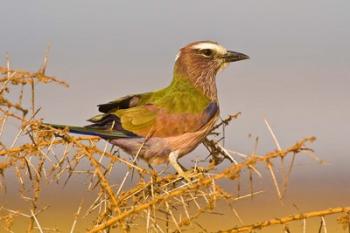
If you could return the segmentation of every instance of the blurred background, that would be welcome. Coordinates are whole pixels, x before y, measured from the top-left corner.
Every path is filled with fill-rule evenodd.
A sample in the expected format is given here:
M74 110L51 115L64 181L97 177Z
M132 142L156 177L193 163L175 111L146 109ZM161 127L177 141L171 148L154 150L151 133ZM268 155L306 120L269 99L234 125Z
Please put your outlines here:
M217 80L222 116L242 111L241 117L227 128L225 147L248 154L253 150L255 137L259 137L258 153L262 153L275 149L273 141L264 123L264 118L267 118L283 147L291 145L303 137L314 135L319 139L312 146L319 158L327 162L321 165L308 157L298 158L292 174L286 200L283 207L277 198L269 177L256 180L257 187L268 187L263 196L238 203L237 209L246 223L297 212L350 205L350 145L349 141L350 127L350 29L350 2L346 0L279 1L275 0L255 1L141 1L137 3L130 1L92 1L84 0L51 2L52 1L7 1L2 3L0 10L1 32L0 54L5 65L5 54L9 53L12 67L35 71L40 66L45 49L51 44L47 74L67 81L71 85L69 89L55 86L37 89L37 105L41 107L40 116L47 122L84 125L86 119L97 113L96 105L132 93L138 93L164 87L171 81L174 60L178 49L193 41L200 40L210 40L217 41L228 49L245 53L251 56L250 60L235 63L219 74ZM63 222L72 220L73 212L77 207L66 203L67 207L54 205L53 215L46 220L60 226L56 219L62 220L62 229L66 229ZM227 227L235 225L231 217L223 217L212 222L213 226L220 224ZM182 159L188 166L193 158L204 157L203 148ZM73 191L66 188L60 196L61 200L81 197Z

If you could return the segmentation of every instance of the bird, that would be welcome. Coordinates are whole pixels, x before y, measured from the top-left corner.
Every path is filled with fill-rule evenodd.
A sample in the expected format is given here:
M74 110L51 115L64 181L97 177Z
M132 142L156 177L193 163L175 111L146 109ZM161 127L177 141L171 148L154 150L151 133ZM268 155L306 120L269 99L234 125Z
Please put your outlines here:
M98 105L99 114L89 119L90 124L82 127L77 126L48 124L56 129L68 129L72 133L97 136L117 146L127 153L142 159L151 165L170 163L180 176L188 178L183 167L178 161L178 159L194 150L212 130L219 117L219 104L216 83L216 75L230 63L248 59L249 55L228 50L218 43L209 40L192 42L180 49L176 56L173 72L173 78L169 85L159 90L137 94L128 95L106 103Z

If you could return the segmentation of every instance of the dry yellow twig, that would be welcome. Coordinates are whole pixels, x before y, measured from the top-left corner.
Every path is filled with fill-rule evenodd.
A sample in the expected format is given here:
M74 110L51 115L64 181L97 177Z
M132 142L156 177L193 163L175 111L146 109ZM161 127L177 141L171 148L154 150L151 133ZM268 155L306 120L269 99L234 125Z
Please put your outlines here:
M260 229L274 225L282 225L290 222L302 220L317 217L321 217L329 215L337 214L342 213L346 213L350 211L350 207L339 207L337 208L333 208L324 210L308 212L304 213L280 218L276 218L258 223L239 227L223 231L218 231L218 233L232 233L249 232L254 231L252 230Z

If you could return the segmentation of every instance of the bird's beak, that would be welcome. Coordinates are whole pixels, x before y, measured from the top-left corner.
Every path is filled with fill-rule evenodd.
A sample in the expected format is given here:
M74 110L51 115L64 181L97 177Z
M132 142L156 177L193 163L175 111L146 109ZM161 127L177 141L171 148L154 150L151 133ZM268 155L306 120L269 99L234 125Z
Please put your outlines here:
M249 56L242 53L231 51L227 51L224 55L223 57L226 63L239 61L242 60L249 59Z

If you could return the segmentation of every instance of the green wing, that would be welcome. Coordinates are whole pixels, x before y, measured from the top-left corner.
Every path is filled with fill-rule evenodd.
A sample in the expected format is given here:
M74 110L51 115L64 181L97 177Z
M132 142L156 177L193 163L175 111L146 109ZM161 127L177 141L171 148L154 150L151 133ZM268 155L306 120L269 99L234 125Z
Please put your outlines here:
M211 102L195 89L191 86L188 85L175 88L169 87L156 92L127 96L105 104L99 105L99 110L103 113L92 118L88 121L94 123L86 127L101 130L115 130L131 136L139 136L143 137L150 136L167 137L179 135L188 132L193 132L199 129L207 123L217 113L219 109L216 102Z
M132 133L136 135L145 137L149 136L164 137L168 137L180 135L189 132L195 132L205 125L217 114L219 109L217 104L212 102L208 104L206 108L200 113L183 112L179 113L169 112L168 110L152 104L143 105L127 109L123 109L119 110L114 113L119 118L122 129Z

